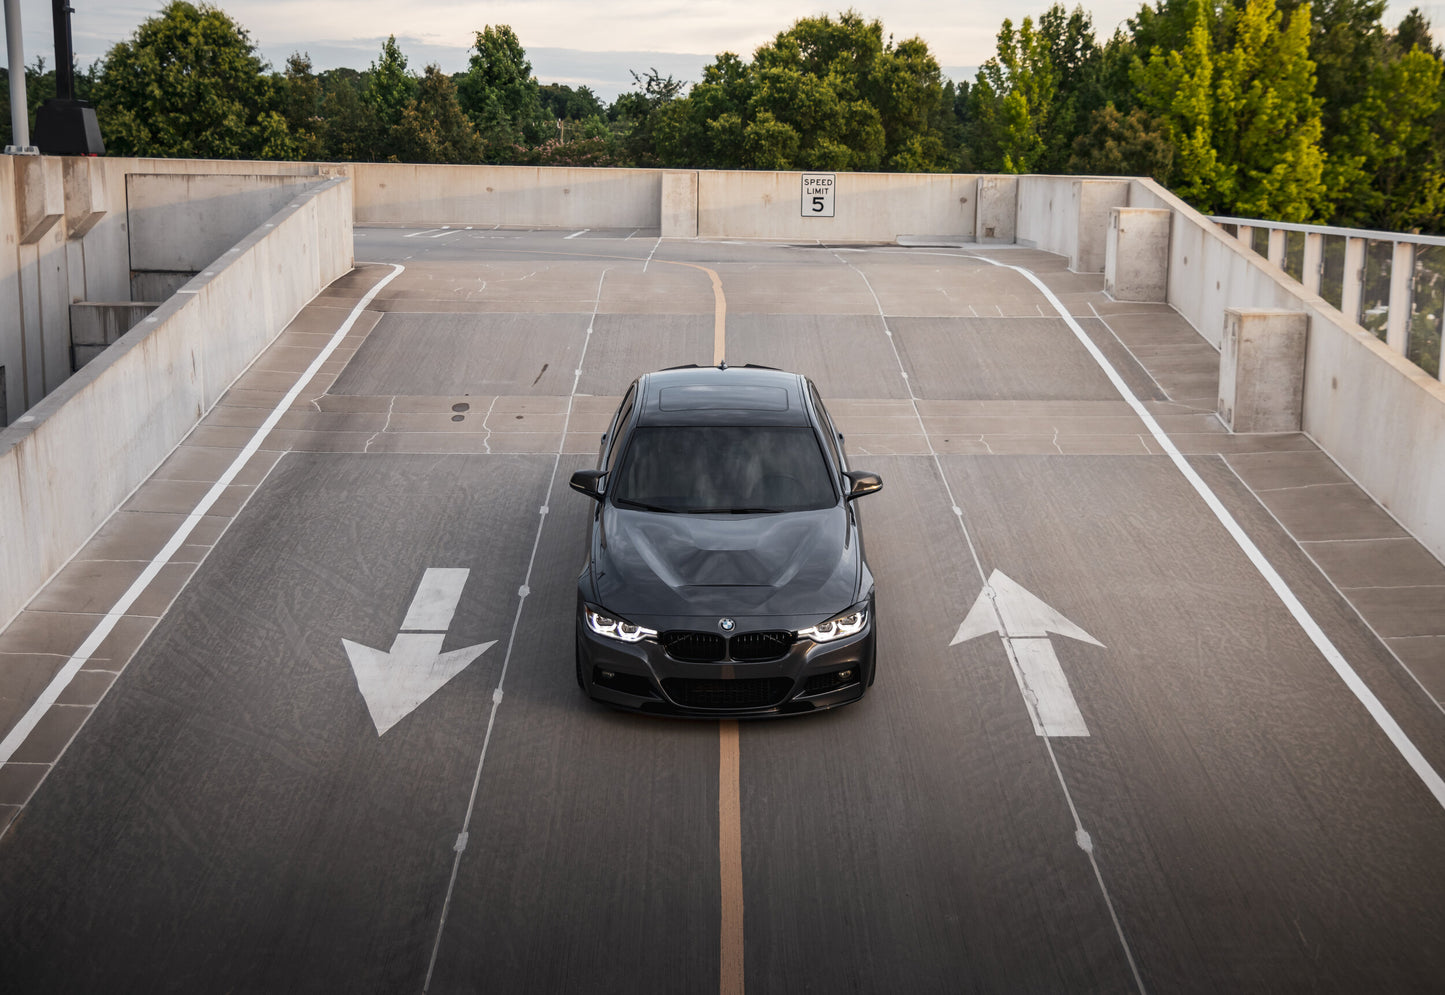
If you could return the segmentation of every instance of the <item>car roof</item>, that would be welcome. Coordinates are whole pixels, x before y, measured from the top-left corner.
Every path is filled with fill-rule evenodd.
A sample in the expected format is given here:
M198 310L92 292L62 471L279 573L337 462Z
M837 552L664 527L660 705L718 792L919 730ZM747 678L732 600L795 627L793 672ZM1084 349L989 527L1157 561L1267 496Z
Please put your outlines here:
M804 378L797 374L755 366L721 367L683 367L649 373L640 378L638 391L639 425L811 425L812 421L805 398Z

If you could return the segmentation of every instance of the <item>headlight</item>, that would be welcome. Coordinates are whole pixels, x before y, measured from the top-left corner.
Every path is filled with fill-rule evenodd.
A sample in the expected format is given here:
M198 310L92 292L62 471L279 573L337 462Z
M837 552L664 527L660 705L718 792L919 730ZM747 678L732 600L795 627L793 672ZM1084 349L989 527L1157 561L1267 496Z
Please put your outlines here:
M797 637L810 639L816 642L828 642L855 635L866 627L868 612L865 607L854 607L844 613L817 625L798 630Z
M584 606L584 613L587 625L596 634L634 644L646 637L657 635L657 631L615 617L609 616L588 606Z

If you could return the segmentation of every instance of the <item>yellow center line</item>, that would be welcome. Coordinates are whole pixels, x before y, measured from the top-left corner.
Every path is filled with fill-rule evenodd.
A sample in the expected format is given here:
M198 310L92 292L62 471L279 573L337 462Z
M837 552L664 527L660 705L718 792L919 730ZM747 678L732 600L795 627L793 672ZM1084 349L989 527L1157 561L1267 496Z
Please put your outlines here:
M697 264L666 260L653 260L656 262L667 265L683 266L699 270L707 274L711 281L714 298L714 347L712 365L717 366L725 360L725 344L726 300L719 275L715 270Z
M744 995L744 959L743 894L738 724L734 719L720 722L719 731L719 854L721 909L720 940L720 995ZM706 273L710 277L714 298L713 366L720 365L725 359L726 300L719 274L713 269L692 263L655 259L658 263L689 267ZM632 258L590 253L553 253L548 254L598 258Z
M742 995L744 990L743 900L739 757L739 733L737 720L720 721L719 790L719 845L721 901L720 960L720 995Z

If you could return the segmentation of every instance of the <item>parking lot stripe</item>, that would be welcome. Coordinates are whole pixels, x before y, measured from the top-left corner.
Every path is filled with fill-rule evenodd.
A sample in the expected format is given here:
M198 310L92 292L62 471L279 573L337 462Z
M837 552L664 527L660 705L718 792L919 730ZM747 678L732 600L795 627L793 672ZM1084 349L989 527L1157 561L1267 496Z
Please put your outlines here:
M1280 599L1319 651L1358 700L1441 806L1445 808L1445 783L1384 706L1359 676L1277 571L1178 449L1097 346L1043 281L1029 270L983 257L967 255L963 257L984 261L994 266L1015 271L1026 278L1045 296L1120 394L1143 422L1149 432Z
M400 264L391 264L392 272L380 280L364 295L313 361L279 402L232 462L138 577L101 620L0 744L0 767L9 760L135 602L186 541L196 527L259 448L262 442L336 349L380 291L405 270Z

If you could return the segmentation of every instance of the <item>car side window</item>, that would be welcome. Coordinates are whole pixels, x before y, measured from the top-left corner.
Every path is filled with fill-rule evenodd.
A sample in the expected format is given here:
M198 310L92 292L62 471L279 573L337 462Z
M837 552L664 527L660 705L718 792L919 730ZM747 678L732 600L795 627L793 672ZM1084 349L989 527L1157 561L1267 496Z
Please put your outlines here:
M813 384L809 382L808 387L811 400L820 417L825 437L826 444L836 466L840 473L848 468L843 457L836 428Z
M605 462L601 468L609 472L614 468L621 448L618 444L619 434L625 426L634 404L636 395L636 388L634 384L627 392L609 431L606 442Z

